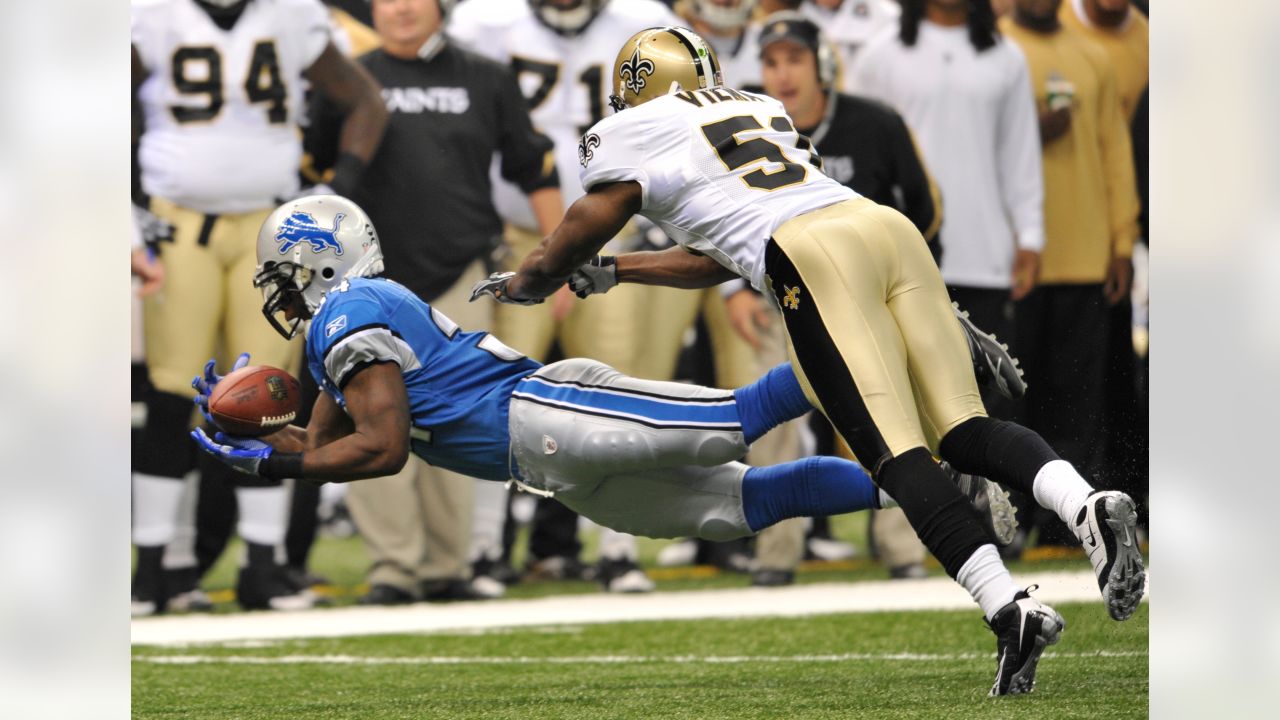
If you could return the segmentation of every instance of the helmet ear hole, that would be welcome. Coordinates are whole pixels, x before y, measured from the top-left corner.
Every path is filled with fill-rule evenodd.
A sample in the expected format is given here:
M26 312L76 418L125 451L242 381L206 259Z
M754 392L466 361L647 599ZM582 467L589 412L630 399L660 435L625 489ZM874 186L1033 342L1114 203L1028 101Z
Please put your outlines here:
M321 277L325 280L330 280L334 277L335 273L334 269L331 267L326 267L321 270Z

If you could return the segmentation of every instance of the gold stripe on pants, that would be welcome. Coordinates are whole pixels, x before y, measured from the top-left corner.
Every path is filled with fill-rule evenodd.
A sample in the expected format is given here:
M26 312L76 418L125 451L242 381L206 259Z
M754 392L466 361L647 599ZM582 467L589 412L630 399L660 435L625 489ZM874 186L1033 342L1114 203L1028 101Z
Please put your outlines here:
M798 216L778 227L765 255L770 286L783 311L798 378L809 399L822 409L851 448L874 474L884 461L917 447L935 447L926 434L926 425L940 437L966 419L985 415L974 377L966 341L952 311L944 283L919 231L899 212L860 197Z

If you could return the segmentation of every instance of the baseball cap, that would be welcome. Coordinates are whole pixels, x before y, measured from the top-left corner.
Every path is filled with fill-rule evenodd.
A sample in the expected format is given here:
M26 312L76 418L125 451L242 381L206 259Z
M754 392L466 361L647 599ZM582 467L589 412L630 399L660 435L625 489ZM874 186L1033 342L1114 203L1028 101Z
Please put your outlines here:
M791 11L782 11L768 16L764 21L758 44L761 54L771 44L782 41L787 41L799 44L817 53L821 42L820 28L802 13Z

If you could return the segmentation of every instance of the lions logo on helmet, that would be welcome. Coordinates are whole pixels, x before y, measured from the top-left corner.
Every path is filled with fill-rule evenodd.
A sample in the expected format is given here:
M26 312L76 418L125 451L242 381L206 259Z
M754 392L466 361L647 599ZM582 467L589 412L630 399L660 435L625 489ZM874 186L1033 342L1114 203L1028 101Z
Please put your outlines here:
M610 96L610 106L617 111L636 106L669 93L674 89L695 90L723 85L719 64L713 51L699 35L685 28L673 27L657 27L644 30L632 36L621 49L615 62L613 78L614 91Z
M334 218L332 230L321 227L309 212L294 212L282 222L275 236L276 241L281 242L279 253L284 255L300 242L306 242L310 244L312 252L319 253L331 248L336 255L343 255L343 248L336 239L342 220L346 217L345 213L337 213Z
M304 326L303 321L313 316L323 301L325 294L338 287L348 278L373 276L383 271L383 260L376 232L369 218L359 206L344 197L329 195L315 195L297 199L280 206L267 218L259 232L257 246L258 267L253 282L264 294L263 312L270 324L284 337L292 339Z

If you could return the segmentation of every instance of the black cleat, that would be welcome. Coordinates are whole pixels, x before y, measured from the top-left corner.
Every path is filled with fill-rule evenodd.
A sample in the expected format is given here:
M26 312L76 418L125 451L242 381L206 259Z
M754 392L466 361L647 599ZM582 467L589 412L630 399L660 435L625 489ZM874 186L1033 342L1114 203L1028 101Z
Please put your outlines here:
M614 560L601 559L596 567L596 579L603 586L606 591L614 593L645 593L653 591L655 587L654 583L637 563L631 560L623 558Z
M971 504L978 512L985 528L998 545L1002 547L1010 545L1015 537L1018 526L1018 522L1015 516L1016 509L1011 502L1009 493L1000 486L984 477L961 473L944 460L940 464L943 470L968 498Z
M1127 494L1117 491L1097 491L1090 495L1076 517L1073 528L1090 558L1108 611L1112 618L1118 621L1126 620L1133 614L1145 593L1145 569L1136 532L1137 513L1133 501Z
M1031 597L1027 591L1020 591L1010 603L1001 608L987 624L997 636L997 676L988 696L1012 695L1030 693L1034 688L1037 665L1045 647L1055 644L1066 622L1057 611Z
M1027 386L1017 360L1009 354L1007 345L999 343L997 339L981 330L970 320L967 312L961 311L957 303L953 302L952 307L959 322L965 333L971 355L976 378L980 384L992 386L1002 395L1010 399L1019 399L1025 394Z

